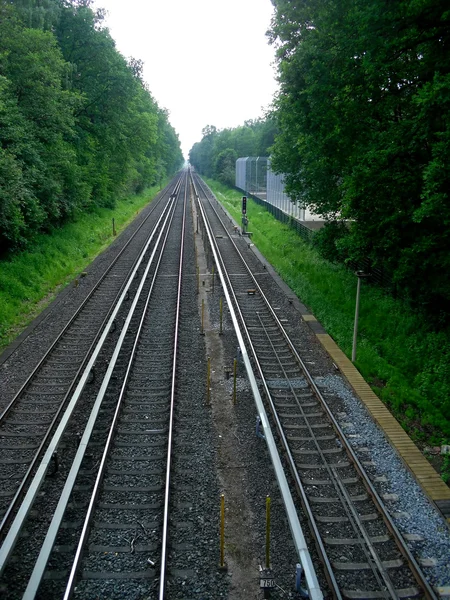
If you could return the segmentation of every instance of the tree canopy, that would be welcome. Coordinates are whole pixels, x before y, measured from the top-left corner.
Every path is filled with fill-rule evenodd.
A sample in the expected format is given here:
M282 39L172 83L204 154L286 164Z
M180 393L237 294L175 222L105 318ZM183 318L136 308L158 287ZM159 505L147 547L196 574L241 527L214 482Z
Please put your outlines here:
M114 41L103 24L103 10L93 10L91 0L18 0L13 3L6 0L0 0L0 251L23 247L35 234L72 217L79 211L89 210L96 206L114 206L117 196L138 191L174 172L182 163L182 155L178 137L170 123L167 111L159 107L142 79L142 63L135 59L126 60L116 49Z
M215 126L208 125L202 131L202 140L194 145L189 153L189 159L192 165L202 174L209 177L213 177L225 184L235 186L235 163L237 158L248 156L267 156L274 141L276 130L275 122L270 118L245 121L243 126L218 130Z
M272 153L272 168L284 174L288 193L304 202L314 211L331 219L347 220L348 226L333 229L338 235L334 241L338 253L354 260L366 258L389 273L396 289L439 316L448 319L450 302L450 110L450 11L433 0L341 0L335 3L324 0L272 0L275 12L269 36L277 51L280 92L276 101L275 116L279 131Z

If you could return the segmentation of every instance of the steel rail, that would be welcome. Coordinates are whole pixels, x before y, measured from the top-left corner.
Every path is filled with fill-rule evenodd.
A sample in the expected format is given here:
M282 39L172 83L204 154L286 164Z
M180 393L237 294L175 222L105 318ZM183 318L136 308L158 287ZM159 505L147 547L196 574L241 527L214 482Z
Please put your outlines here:
M222 268L222 263L203 207L198 194L194 181L192 180L198 204L216 264L219 277L222 283L224 294L229 308L230 314L241 351L242 359L246 369L260 419L269 453L271 458L280 491L285 507L295 547L304 572L309 595L312 600L322 600L323 596L301 526L293 499L279 455L264 406L250 361L246 346L240 328L237 316L226 283L226 276Z
M178 282L176 314L174 338L174 344L172 374L169 426L167 449L167 459L164 504L161 560L159 590L159 600L164 600L166 583L167 554L169 519L169 506L172 456L173 426L174 417L176 374L179 321L181 301L182 281L182 274L184 258L184 248L185 232L188 178L188 174L186 174L186 181L183 210L182 231L179 265Z
M99 469L92 493L76 552L64 595L63 600L69 600L73 594L76 581L76 576L81 564L82 557L85 546L87 542L95 507L103 480L106 468L106 462L112 446L116 432L125 393L128 385L129 379L139 340L144 324L153 289L159 269L163 251L166 244L169 233L168 228L166 234L163 244L163 248L159 256L155 271L140 321L124 378L108 436L100 463ZM172 425L172 417L170 423L170 428ZM178 322L175 329L178 330Z
M168 230L172 222L176 203L172 197L172 203L165 219L162 230L159 234L150 259L142 276L140 284L110 361L88 421L59 500L47 533L24 594L22 600L34 600L45 571L50 554L52 550L80 468L113 372L118 359L133 316L154 258L158 250L163 252ZM156 266L160 264L160 256ZM83 533L87 530L83 526ZM91 508L92 501L88 507ZM165 236L163 241L164 232Z
M298 399L289 377L285 371L276 349L272 343L269 335L258 313L258 318L281 368L288 383L301 415L305 421L308 431L325 468L329 475L330 482L334 488L340 500L358 540L362 543L361 534L364 540L362 547L370 568L382 591L384 597L389 597L382 589L379 573L380 572L392 598L397 598L394 586L389 575L378 556L361 521L352 504L350 499L342 487L337 470L331 467L322 451L301 404ZM275 421L286 452L289 465L300 493L303 506L312 522L314 530L319 537L320 554L325 553L325 565L332 571L326 576L330 578L329 583L333 582L333 590L336 597L341 597L340 591L333 572L321 537L315 522L315 518L302 482L300 478L287 440L279 418L278 413L269 390L262 369L261 375Z
M425 593L426 597L435 600L437 596L423 574L421 569L387 511L381 499L369 478L366 472L331 411L326 401L315 383L304 362L299 355L288 335L264 294L256 279L251 272L245 260L233 240L228 234L229 239L236 249L254 284L287 342L304 373L307 380L324 409L331 423L368 491L395 541L399 550L407 561L416 580ZM276 417L277 428L280 432L286 452L290 455L290 451L279 421ZM276 412L270 393L261 370L262 382L271 405L271 409ZM225 231L227 231L224 224L214 207L210 204ZM301 483L295 468L293 474L297 484ZM245 325L243 317L240 312L242 322L247 333L247 337L250 341L250 335ZM255 361L260 371L261 367L255 355ZM292 459L292 465L296 462Z
M28 514L45 477L48 468L52 461L52 457L58 446L87 381L93 366L103 346L115 319L125 299L136 274L153 238L153 235L148 241L141 253L141 260L136 263L124 288L117 304L113 311L92 355L71 398L47 448L15 517L0 549L0 576L3 572L9 557L14 548ZM165 213L159 218L162 220Z
M96 345L115 305L116 305L127 282L125 280L112 302L110 308L104 318L86 354L59 406L40 443L38 448L25 473L0 523L0 539L4 538L6 530L17 507L24 495L29 482L38 462L42 456L49 440L73 390L81 374L86 367L88 359ZM149 218L154 214L158 202L123 247L94 287L67 323L36 366L0 416L0 426L14 407L29 386L32 380L68 329L74 322L103 281ZM154 232L161 220L164 211L155 225L154 229L144 247L148 249L148 241L153 238ZM137 263L141 264L143 255L137 257L131 268L133 270ZM179 186L178 181L170 197L178 193Z

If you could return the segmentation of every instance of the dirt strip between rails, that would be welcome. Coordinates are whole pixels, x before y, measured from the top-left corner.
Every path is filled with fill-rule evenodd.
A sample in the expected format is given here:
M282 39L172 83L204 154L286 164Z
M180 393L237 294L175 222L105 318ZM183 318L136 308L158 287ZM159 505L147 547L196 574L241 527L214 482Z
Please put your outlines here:
M216 328L211 323L209 315L210 303L218 301L218 297L211 294L212 284L212 275L208 268L205 252L200 232L195 234L197 261L199 272L199 284L198 304L200 315L202 315L202 300L204 304L203 317L203 324L207 353L212 359L211 377L210 381L212 418L216 428L219 442L218 451L218 475L220 484L226 499L226 564L231 580L230 600L246 600L259 597L256 575L258 570L258 565L254 555L252 540L252 530L253 514L247 500L245 485L245 477L239 464L244 458L238 454L239 444L236 423L236 413L232 409L230 394L224 384L226 369L231 367L226 361L224 346ZM198 219L195 205L193 209L194 223Z

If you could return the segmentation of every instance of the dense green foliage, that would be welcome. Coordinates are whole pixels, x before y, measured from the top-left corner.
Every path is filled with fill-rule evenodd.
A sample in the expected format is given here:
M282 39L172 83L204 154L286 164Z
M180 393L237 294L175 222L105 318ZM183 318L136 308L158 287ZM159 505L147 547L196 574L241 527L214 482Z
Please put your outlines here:
M137 194L118 200L114 209L94 207L91 211L78 214L73 220L53 229L47 233L37 234L33 244L23 251L14 253L8 260L0 261L0 353L53 298L55 294L66 284L74 280L98 254L114 240L112 221L113 217L116 231L121 232L135 217L137 212L151 200L157 193L159 186L148 189L143 194Z
M182 161L179 140L168 120L167 112L159 107L142 80L142 63L134 59L126 60L116 49L107 29L102 26L103 12L92 10L90 0L19 0L13 3L6 0L0 0L0 251L22 247L39 232L73 217L76 213L102 206L112 207L118 195L141 191L177 169Z
M376 393L390 408L405 429L422 445L450 443L450 331L437 332L402 300L393 298L378 288L364 283L362 288L356 365ZM304 241L292 228L277 221L263 208L248 198L247 210L254 243L298 296L310 309L346 354L351 356L356 286L356 277L341 264L330 262L322 258L314 247ZM239 223L241 214L241 194L211 180L206 180L219 200Z
M285 174L288 193L303 200L314 211L333 219L345 219L352 223L349 228L335 228L332 232L337 251L342 257L357 260L366 257L389 273L395 288L444 322L450 318L450 160L450 12L445 4L429 0L341 0L335 3L324 0L272 0L275 8L270 37L277 48L280 88L275 113L279 129L272 156L272 168Z
M190 163L203 175L214 178L225 184L234 186L235 182L235 165L237 158L249 156L268 156L269 150L273 143L276 131L275 123L271 118L244 122L244 126L219 130L212 126L205 127L202 131L202 140L194 145L189 153Z

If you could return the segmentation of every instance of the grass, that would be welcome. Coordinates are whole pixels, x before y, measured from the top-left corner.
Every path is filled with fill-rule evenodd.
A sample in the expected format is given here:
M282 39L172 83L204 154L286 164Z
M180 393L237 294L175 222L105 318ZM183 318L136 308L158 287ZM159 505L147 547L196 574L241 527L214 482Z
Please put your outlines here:
M101 209L89 214L82 214L74 221L59 229L54 229L50 234L37 236L30 248L0 261L0 352L50 303L58 292L71 281L103 250L113 241L112 221L113 217L117 234L123 230L133 219L142 207L149 203L159 191L159 187L154 187L139 195L129 197L117 202L117 206L113 210Z
M414 312L402 301L391 297L378 288L362 282L356 366L380 398L385 402L404 428L421 447L449 444L450 438L450 331L432 331L426 319ZM252 240L294 292L319 320L347 356L351 356L356 290L356 277L342 265L331 263L320 257L316 250L304 241L289 227L279 222L262 207L248 199L247 210ZM241 194L209 179L208 184L219 200L239 223L241 218ZM450 481L450 460L441 459L442 478Z
M356 366L378 395L390 408L404 428L423 447L450 443L450 331L433 332L420 315L415 314L403 302L391 298L375 287L363 283L362 289ZM76 277L114 239L111 220L115 219L116 228L119 233L159 191L154 187L141 195L121 200L114 210L101 209L92 214L80 216L76 221L47 235L39 236L29 249L0 262L0 351L5 348L54 297L56 293ZM350 357L353 327L356 278L343 267L324 260L289 227L278 222L264 209L249 199L247 209L254 242L283 278L320 321L346 354ZM241 194L215 182L207 181L218 198L239 223L241 215ZM448 457L441 460L442 478L450 482L450 461Z

